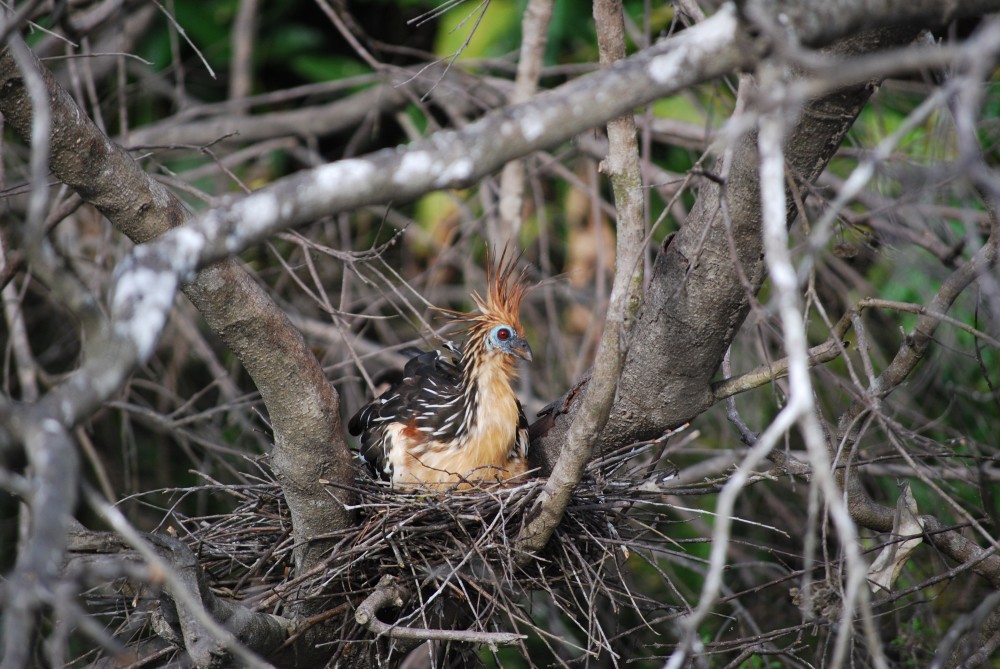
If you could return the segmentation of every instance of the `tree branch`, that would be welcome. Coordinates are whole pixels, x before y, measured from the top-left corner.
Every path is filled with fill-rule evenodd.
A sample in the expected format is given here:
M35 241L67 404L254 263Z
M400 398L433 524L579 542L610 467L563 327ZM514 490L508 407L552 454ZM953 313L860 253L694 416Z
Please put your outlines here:
M770 383L787 375L789 367L789 358L785 357L771 363L760 366L750 371L735 377L731 377L712 384L712 392L716 402L732 396ZM806 351L809 366L813 366L834 360L839 357L848 343L834 339L830 339L825 342L810 348Z
M276 94L266 94L198 108L202 115L212 111L220 111L215 118L182 121L175 118L135 130L129 137L129 147L189 145L208 145L221 141L229 143L250 143L287 136L307 138L323 137L355 128L371 116L389 113L426 94L433 99L445 99L460 111L471 111L473 106L464 102L471 98L482 99L491 106L501 106L506 100L502 92L458 70L452 70L449 77L442 80L442 66L425 68L395 68L381 76L367 76L355 83L367 84L374 80L375 85L347 97L327 103L254 115L232 113L248 106L287 101ZM313 92L335 92L331 90L315 91L311 88L303 91L297 98ZM285 98L289 97L287 91L280 94ZM403 90L404 85L412 90Z
M996 5L988 0L965 0L943 4L932 0L909 2L898 0L864 3L864 8L857 6L850 8L817 0L798 2L786 0L752 0L744 5L745 14L758 24L772 26L774 30L793 34L800 43L812 47L822 46L849 34L870 30L875 26L896 27L919 24L929 28L945 25L967 14L982 16L997 11Z
M406 589L399 585L394 577L387 575L382 577L375 589L358 607L355 613L355 621L377 635L383 635L395 639L413 641L452 641L493 646L512 644L529 637L523 634L495 632L479 632L468 630L460 630L417 628L399 626L383 622L376 616L379 611L386 608L402 608L410 596Z
M4 652L0 664L5 669L17 669L29 665L35 633L37 614L57 583L61 571L69 527L77 497L76 481L79 475L79 462L75 447L66 429L41 411L27 409L17 419L19 436L23 441L33 470L30 496L26 500L30 509L30 525L24 544L20 549L14 571L3 581L3 596L4 606L3 625Z

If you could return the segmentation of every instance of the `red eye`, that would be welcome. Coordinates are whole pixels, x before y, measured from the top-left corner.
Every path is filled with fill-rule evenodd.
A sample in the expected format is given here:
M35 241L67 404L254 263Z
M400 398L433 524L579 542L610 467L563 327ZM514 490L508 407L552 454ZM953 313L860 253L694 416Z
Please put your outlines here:
M512 335L511 329L506 328L502 328L497 331L496 335L497 339L501 341L505 341L509 339Z

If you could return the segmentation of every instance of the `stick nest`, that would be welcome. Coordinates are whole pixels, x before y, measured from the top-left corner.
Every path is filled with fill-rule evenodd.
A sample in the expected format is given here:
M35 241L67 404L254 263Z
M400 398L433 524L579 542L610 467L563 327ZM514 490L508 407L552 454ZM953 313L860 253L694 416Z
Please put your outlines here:
M280 614L296 610L323 611L308 621L338 627L335 637L342 642L376 642L380 653L391 652L397 628L452 630L451 641L474 641L501 631L532 636L558 658L613 653L615 641L628 633L628 626L646 625L649 614L659 617L672 608L630 589L624 561L640 559L655 565L656 554L671 547L662 529L669 505L665 502L673 472L650 466L650 445L604 456L590 464L558 529L543 552L526 561L512 546L522 526L529 520L546 480L533 478L512 487L493 487L444 493L395 489L359 471L353 492L358 525L319 538L333 544L322 563L306 573L294 575L291 523L279 486L264 471L259 483L237 486L212 483L207 489L235 497L237 504L231 514L188 518L173 510L167 514L168 530L191 545L215 588L254 610ZM410 594L402 607L383 608L377 617L394 627L379 638L355 620L355 609L386 582L386 576ZM523 654L527 655L526 641L519 640Z

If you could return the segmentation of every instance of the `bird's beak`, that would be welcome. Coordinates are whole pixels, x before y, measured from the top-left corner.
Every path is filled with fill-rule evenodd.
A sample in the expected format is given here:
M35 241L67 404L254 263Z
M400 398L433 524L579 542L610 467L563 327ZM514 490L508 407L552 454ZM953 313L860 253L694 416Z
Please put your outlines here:
M531 349L528 343L525 339L519 337L511 343L511 350L513 354L520 358L529 362L533 360L533 357Z

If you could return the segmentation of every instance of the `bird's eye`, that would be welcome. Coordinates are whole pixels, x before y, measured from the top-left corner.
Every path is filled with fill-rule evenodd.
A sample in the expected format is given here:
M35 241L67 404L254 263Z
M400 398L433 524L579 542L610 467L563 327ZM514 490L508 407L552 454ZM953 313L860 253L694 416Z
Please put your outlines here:
M496 331L496 336L499 341L505 341L511 338L513 334L511 330L505 327L501 327Z

